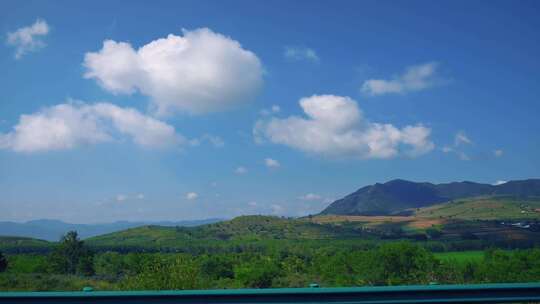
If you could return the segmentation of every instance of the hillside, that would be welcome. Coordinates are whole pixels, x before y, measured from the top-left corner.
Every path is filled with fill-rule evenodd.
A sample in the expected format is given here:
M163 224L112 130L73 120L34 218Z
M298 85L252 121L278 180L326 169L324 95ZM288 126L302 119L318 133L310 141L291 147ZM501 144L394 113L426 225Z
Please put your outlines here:
M368 216L379 215L406 215L410 213L409 209L415 209L442 203L457 199L480 196L491 196L495 195L521 197L540 197L540 179L533 179L518 181L511 181L497 186L466 181L440 184L420 183L396 179L383 184L378 183L374 185L367 186L332 203L319 214L324 215L364 215Z
M0 236L0 251L7 252L23 252L30 251L28 252L43 251L48 251L51 247L52 243L43 240L32 238L12 236Z
M465 234L488 240L519 240L540 241L540 198L518 198L510 196L485 196L473 198L456 200L446 203L410 210L410 215L404 216L389 215L385 216L333 215L320 215L310 218L312 222L338 225L345 222L349 226L363 227L380 234L391 234L397 231L405 235L412 235L424 232L428 229L436 229L441 233L439 237L455 239L460 238Z
M451 221L488 221L497 220L501 221L540 220L540 198L519 198L508 196L485 196L473 198L462 199L420 208L407 210L411 214L396 216L397 215L377 216L347 215L319 215L312 218L311 221L317 223L338 223L343 222L358 223L367 227L375 227L393 224L410 229L423 229L428 228L434 225L442 225Z
M430 218L442 218L466 220L512 220L535 219L540 219L540 198L536 199L522 199L514 197L500 196L483 197L468 199L462 199L443 204L438 204L433 206L422 208L415 212L415 217Z
M322 225L302 220L281 218L272 216L241 216L231 220L195 227L178 227L146 226L128 229L123 231L108 234L87 239L88 244L94 246L153 246L174 247L180 244L191 241L218 240L252 240L275 239L326 239L355 238L363 236L362 231L354 228L347 228L331 225Z

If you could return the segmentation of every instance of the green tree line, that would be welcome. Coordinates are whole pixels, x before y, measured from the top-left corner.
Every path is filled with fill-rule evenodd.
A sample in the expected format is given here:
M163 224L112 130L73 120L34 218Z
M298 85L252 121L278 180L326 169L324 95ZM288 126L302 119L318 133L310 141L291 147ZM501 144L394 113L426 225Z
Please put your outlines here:
M306 287L312 282L324 287L401 285L414 284L457 284L540 281L540 249L506 251L494 249L486 250L481 260L461 261L449 259L439 259L429 250L417 243L405 241L387 242L375 247L360 247L353 250L336 245L323 247L283 246L275 245L264 250L199 254L177 253L133 253L106 252L94 253L80 240L75 232L68 232L50 254L18 254L5 256L0 254L0 290L76 290L88 285L101 290L159 290L182 289L250 288Z

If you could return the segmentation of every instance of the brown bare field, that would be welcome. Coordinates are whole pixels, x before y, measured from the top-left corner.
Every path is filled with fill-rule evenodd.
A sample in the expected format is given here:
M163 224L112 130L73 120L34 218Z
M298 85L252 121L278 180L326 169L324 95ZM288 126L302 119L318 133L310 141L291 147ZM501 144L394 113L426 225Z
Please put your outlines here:
M323 216L317 216L312 218L312 221L320 224L327 223L354 222L366 223L366 225L374 227L379 225L391 223L401 223L405 226L417 229L424 229L437 225L443 224L445 221L444 219L434 218L428 218L412 216L346 216L328 215Z

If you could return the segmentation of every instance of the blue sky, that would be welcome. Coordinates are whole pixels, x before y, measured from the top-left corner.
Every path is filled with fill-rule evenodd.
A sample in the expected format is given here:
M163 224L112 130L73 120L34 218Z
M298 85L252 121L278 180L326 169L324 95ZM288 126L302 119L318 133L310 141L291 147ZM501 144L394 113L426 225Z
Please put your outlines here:
M0 6L0 84L0 220L27 220L47 217L82 223L121 220L177 220L232 216L257 213L298 216L318 212L331 201L368 184L397 178L435 182L469 180L488 183L536 177L540 168L540 114L539 5L534 1L407 1L267 1L161 1L156 4L145 1L94 1L87 3L68 1L1 1Z

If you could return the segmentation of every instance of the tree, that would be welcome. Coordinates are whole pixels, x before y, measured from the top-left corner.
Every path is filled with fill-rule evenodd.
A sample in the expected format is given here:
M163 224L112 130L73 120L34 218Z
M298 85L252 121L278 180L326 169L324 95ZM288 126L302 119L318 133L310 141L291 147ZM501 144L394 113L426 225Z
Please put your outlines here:
M384 284L389 285L412 284L425 284L431 282L434 278L434 271L437 266L437 262L432 253L417 244L406 242L398 242L385 244L372 252L372 256L369 260L372 264L369 268L370 271L367 275L366 281L372 284L379 285Z
M125 265L122 255L116 252L108 252L98 255L94 261L94 266L96 274L102 276L106 276L114 278L120 277L125 272L127 267Z
M60 243L51 254L49 263L52 272L67 274L74 274L91 275L94 273L93 266L93 254L89 249L85 247L84 242L80 240L76 231L70 231L61 238Z
M6 270L8 266L8 262L6 258L2 253L1 251L0 254L0 272L4 272Z
M187 255L182 254L178 254L171 260L161 256L156 256L154 261L150 262L144 266L144 270L140 273L136 275L127 277L121 284L123 288L131 290L177 290L202 288L203 287L200 276L200 267L192 258Z
M280 270L276 262L269 258L262 258L250 262L244 263L236 267L235 268L235 277L244 287L255 288L268 288L272 287L272 280L280 275Z
M200 264L202 273L208 277L216 280L222 278L234 278L233 260L223 255L207 255L200 258Z

